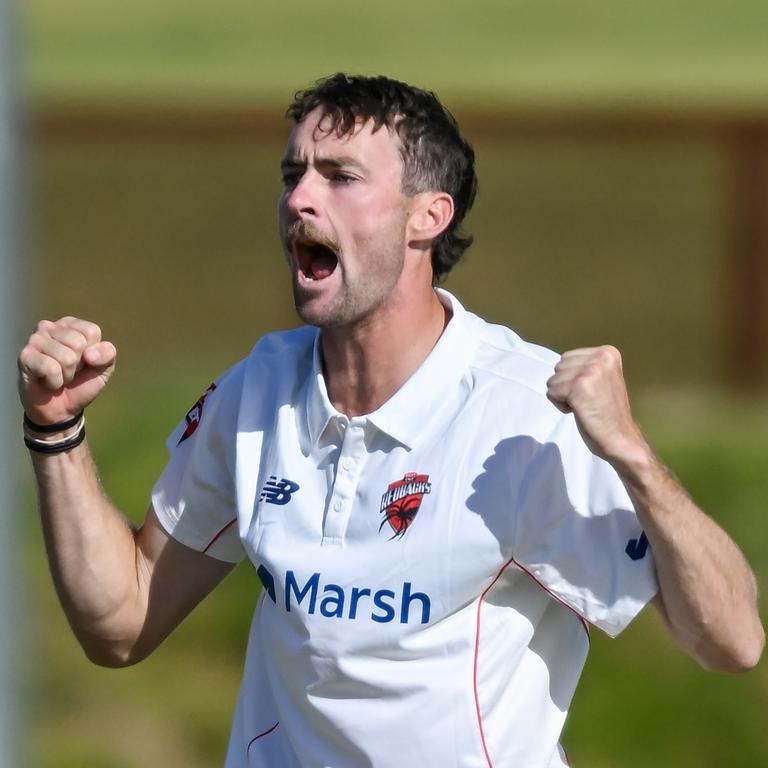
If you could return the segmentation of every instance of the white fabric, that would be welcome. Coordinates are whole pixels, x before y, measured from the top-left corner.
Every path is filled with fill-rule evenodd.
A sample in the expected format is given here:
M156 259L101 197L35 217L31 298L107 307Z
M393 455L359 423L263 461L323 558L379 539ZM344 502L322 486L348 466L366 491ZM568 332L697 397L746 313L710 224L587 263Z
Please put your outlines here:
M657 590L652 555L633 560L624 550L642 534L625 490L610 466L587 451L572 417L561 414L544 395L557 356L465 311L452 295L439 292L454 314L433 352L405 385L375 413L349 420L330 405L321 371L317 330L308 328L268 336L207 395L195 432L178 445L189 419L170 438L171 459L152 496L155 509L166 530L190 547L233 562L248 554L266 585L252 625L244 677L227 758L227 768L251 766L359 768L397 766L553 768L566 765L557 741L589 646L586 621L614 635L624 628ZM394 501L405 508L390 522L382 508Z

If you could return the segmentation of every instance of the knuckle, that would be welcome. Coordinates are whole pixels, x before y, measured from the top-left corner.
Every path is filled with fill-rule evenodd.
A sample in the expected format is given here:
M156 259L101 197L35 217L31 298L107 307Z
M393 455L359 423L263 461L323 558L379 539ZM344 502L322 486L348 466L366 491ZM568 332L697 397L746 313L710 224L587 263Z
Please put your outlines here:
M77 356L77 361L78 363L83 351L87 348L89 343L87 337L79 332L73 334L69 342L71 347Z
M18 358L18 366L20 370L31 370L33 362L32 357L35 353L34 349L27 345L20 352Z
M41 373L47 378L52 380L61 377L62 373L62 368L59 362L50 357L46 356L41 361L40 365Z
M60 356L60 363L63 368L74 368L78 365L80 357L74 349L65 349Z
M601 356L607 361L612 362L610 363L620 362L621 358L621 355L619 351L615 346L611 345L603 345L600 349Z
M99 325L90 321L80 320L77 325L77 331L81 334L88 344L93 344L99 342L102 337L102 332Z
M582 380L587 382L599 377L602 373L602 366L598 363L590 363L584 366Z

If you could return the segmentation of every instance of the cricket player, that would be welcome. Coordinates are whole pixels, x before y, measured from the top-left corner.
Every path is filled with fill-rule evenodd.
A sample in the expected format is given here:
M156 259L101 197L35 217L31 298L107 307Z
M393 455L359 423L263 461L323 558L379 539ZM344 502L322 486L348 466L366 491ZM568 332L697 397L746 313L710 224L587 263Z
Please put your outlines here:
M337 74L298 94L288 111L293 127L282 163L279 228L301 328L260 338L249 356L214 381L168 439L169 463L154 487L144 525L135 530L104 494L85 440L84 410L102 393L115 368L116 351L95 323L71 317L41 322L18 357L25 437L38 481L42 522L55 585L72 629L92 662L109 666L132 665L150 654L241 559L250 559L264 587L250 633L244 676L226 762L227 768L404 766L552 768L568 765L559 736L588 650L591 625L615 636L651 601L682 648L710 670L741 671L757 664L764 645L754 576L736 544L690 497L655 455L632 416L618 351L608 346L570 350L561 357L479 317L437 285L472 242L460 227L477 191L473 152L452 117L432 94L387 78Z

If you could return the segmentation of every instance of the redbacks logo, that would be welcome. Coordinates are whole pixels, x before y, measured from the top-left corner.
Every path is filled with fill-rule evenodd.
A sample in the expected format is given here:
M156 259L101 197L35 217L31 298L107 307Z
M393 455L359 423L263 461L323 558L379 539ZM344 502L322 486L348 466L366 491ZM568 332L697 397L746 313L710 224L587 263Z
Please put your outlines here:
M381 523L379 533L387 522L395 533L390 539L402 537L413 522L422 502L423 496L431 492L431 483L428 482L429 476L425 474L407 473L402 479L389 485L382 497L380 513L385 516Z
M189 411L185 418L187 425L185 430L177 444L179 445L194 434L202 418L204 403L210 393L216 389L215 383L212 383L206 391L196 402Z

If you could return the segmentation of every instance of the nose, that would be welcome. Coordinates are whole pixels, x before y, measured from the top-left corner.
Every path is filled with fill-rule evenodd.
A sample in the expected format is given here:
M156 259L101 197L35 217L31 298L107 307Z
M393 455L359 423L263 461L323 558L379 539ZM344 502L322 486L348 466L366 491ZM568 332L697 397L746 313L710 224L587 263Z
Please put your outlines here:
M292 216L297 218L316 217L318 214L317 199L317 186L312 177L313 175L311 171L307 169L290 187L286 188L284 195L285 205Z

